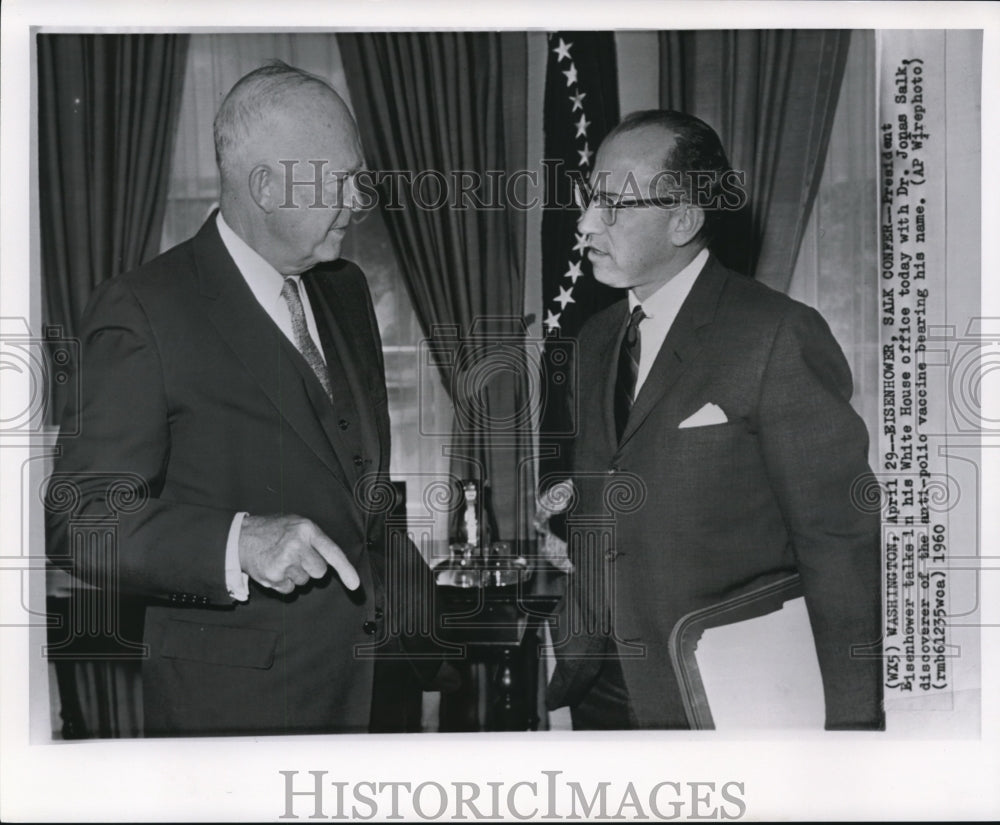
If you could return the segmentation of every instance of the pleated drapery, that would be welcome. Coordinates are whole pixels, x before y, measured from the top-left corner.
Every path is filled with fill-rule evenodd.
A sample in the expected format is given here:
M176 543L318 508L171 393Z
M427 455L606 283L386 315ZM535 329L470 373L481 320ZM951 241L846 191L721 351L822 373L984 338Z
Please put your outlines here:
M64 335L74 335L92 290L102 281L132 269L158 254L166 199L171 149L184 78L188 35L119 35L41 34L37 36L39 176L42 276L45 323L60 326ZM61 386L55 385L52 409L57 417L62 406Z
M661 107L685 111L706 121L718 132L734 169L744 171L750 200L747 209L730 215L725 239L715 251L728 265L786 292L819 182L842 81L851 36L849 31L801 30L715 30L661 32Z
M494 509L504 538L525 537L530 526L523 467L531 459L530 370L524 354L523 216L508 208L481 208L457 195L461 176L483 183L475 192L479 203L493 203L488 174L504 176L524 153L524 125L505 97L504 78L523 77L524 65L516 66L519 49L503 39L526 37L523 33L435 32L350 34L338 36L345 72L370 168L397 176L394 190L383 188L380 204L413 305L455 407L455 421L451 446L452 470L458 476L482 476L490 481Z

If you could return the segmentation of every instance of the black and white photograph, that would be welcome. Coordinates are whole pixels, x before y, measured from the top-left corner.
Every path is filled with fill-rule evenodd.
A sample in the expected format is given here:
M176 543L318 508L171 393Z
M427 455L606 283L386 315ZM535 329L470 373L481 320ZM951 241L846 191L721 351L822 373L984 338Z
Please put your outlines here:
M999 612L995 506L1000 308L989 271L997 264L994 135L1000 10L988 3L709 2L534 4L360 3L77 5L54 1L3 5L0 397L3 557L0 817L12 821L911 819L983 820L1000 816Z

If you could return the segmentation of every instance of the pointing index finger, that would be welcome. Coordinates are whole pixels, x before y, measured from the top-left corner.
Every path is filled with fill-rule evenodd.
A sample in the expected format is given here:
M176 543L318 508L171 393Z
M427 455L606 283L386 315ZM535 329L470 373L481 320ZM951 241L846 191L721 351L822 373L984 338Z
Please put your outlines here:
M347 589L356 590L360 585L360 579L357 572L338 545L317 528L311 539L312 545L317 551L337 573Z

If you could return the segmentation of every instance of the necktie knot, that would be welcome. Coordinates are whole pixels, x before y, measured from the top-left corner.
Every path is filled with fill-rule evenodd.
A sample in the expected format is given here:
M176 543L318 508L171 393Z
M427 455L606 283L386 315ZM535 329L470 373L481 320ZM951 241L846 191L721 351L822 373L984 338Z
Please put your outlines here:
M639 339L639 324L647 317L645 314L641 305L637 305L631 313L626 331L625 340L627 344L630 348L635 346Z

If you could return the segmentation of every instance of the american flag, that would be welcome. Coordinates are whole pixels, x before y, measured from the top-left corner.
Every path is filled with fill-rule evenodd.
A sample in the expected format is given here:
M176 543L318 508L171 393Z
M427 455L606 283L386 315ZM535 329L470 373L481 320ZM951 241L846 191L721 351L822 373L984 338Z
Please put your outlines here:
M560 445L560 436L568 433L569 412L565 402L567 354L580 327L589 316L620 297L623 293L596 283L585 255L585 239L575 231L579 213L573 202L571 186L573 175L588 179L598 145L619 119L616 59L614 37L612 32L557 32L549 35L544 117L546 172L546 207L542 221L543 327L546 338L545 361L545 398L541 426L542 461L540 477L565 470L560 457L545 459L545 446Z

